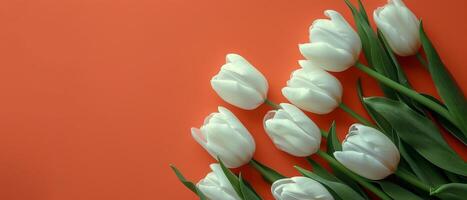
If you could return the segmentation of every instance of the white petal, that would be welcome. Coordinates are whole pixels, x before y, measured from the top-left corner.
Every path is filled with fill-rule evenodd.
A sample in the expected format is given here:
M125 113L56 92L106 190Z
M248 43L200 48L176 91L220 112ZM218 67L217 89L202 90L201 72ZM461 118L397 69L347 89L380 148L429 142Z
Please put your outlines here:
M400 156L399 152L397 148L391 140L385 135L376 129L366 126L358 124L355 124L350 127L349 132L350 133L346 138L343 143L343 151L357 151L371 156L376 159L390 170L395 171L400 160Z
M335 77L329 73L320 68L316 67L306 67L308 68L299 69L294 71L292 79L299 78L309 83L310 84L305 84L309 87L315 87L321 90L336 101L340 102L342 95L342 86L339 80ZM311 60L306 63L312 62Z
M300 88L284 87L282 90L282 94L293 104L307 111L312 112L318 114L326 114L334 110L338 106L338 102L331 98L323 92L304 88Z
M421 47L419 36L419 21L413 13L404 5L402 1L388 1L390 2L383 7L377 8L373 13L374 19L378 27L381 31L387 40L392 50L397 54L401 56L406 56L413 55L419 51L417 50Z
M282 150L286 152L295 156L302 157L308 156L316 152L319 148L320 141L304 132L303 130L290 120L282 119L270 119L265 122L266 131L277 147Z
M301 129L310 136L314 138L319 141L321 140L321 136L319 127L304 113L294 105L286 103L281 103L280 106Z
M254 151L255 147L255 143L253 138L249 132L236 116L229 110L221 106L219 106L218 109L219 113L222 114L225 118L227 124L238 133L246 140L249 142L251 149L254 149L251 151Z
M379 180L384 178L388 176L394 172L388 169L381 163L377 160L365 154L353 151L334 151L334 157L342 164L347 168L352 171L361 176L371 180Z
M349 52L343 49L337 48L325 43L320 42L318 43L308 43L299 45L300 53L306 58L318 64L322 68L328 71L336 72L340 72L345 70L352 66L356 60L352 54L352 52Z
M208 151L213 153L216 157L215 158L219 157L224 162L227 167L231 168L235 168L244 165L250 161L254 152L254 149L245 138L241 137L235 130L231 129L228 125L214 124L207 124L202 127L201 131L205 133L207 141L206 148L207 146Z
M216 158L216 154L215 153L210 151L207 146L207 140L205 134L202 133L200 129L195 128L191 128L191 132L192 136L198 144L200 144L212 157Z
M260 72L244 58L237 54L229 54L226 56L227 64L222 67L223 70L226 70L234 73L246 83L257 90L265 99L268 89L268 83L264 75Z
M250 110L254 109L261 105L265 100L263 96L255 90L240 84L238 82L227 80L219 80L213 79L211 81L211 85L218 95L225 101L231 104L243 109Z

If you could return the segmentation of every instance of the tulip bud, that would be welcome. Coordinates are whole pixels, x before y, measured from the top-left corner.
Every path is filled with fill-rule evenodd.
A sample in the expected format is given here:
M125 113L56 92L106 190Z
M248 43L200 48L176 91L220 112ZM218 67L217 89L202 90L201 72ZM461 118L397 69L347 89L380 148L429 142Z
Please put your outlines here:
M380 180L394 173L397 168L400 159L400 155L398 150L391 140L385 135L379 131L377 129L359 124L354 124L349 128L349 132L342 144L342 151L338 151L334 152L334 157L342 164L350 170L363 177L373 180Z
M191 129L192 136L210 155L217 159L219 157L228 168L235 168L244 165L250 161L255 151L255 143L252 137L248 131L243 125L235 116L234 114L224 107L218 107L218 113L212 113L205 119L204 124L200 129L194 128Z
M314 122L298 108L293 105L285 103L280 104L281 109L269 111L266 115L263 122L266 132L272 140L276 147L292 155L300 157L305 157L315 153L319 149L321 138L320 130Z
M419 28L420 22L417 18L404 4L401 0L388 0L388 4L383 7L379 7L374 11L373 16L378 28L383 34L392 50L398 55L403 56L408 56L416 54L420 48L421 44L419 36Z
M327 10L323 13L331 19L321 19L315 20L309 29L310 31L310 43L300 44L299 47L301 54L316 65L328 71L337 72L341 72L354 65L358 59L362 47L360 39L358 35L347 22L338 12L331 10Z
M220 72L212 78L211 85L217 94L225 101L242 109L251 110L256 108L263 104L267 97L268 85L266 78L252 65L245 59L239 55L235 54L228 54L226 57L226 63L221 68Z
M211 164L210 167L212 170L212 172L208 173L206 177L198 182L197 186L202 193L209 199L214 200L220 199L227 200L241 200L241 199L236 192L232 186L223 172L221 166L218 164Z
M305 177L294 177L290 178L286 178L282 179L276 181L272 184L271 189L273 195L276 200L311 200L315 199L324 200L334 200L333 196L329 192L325 187L318 182L312 179Z
M337 79L332 75L320 68L316 66L311 61L299 61L302 68L293 72L289 81L287 81L287 86L282 89L282 94L293 104L307 111L318 114L326 114L332 111L340 104L342 95L342 87L338 79Z

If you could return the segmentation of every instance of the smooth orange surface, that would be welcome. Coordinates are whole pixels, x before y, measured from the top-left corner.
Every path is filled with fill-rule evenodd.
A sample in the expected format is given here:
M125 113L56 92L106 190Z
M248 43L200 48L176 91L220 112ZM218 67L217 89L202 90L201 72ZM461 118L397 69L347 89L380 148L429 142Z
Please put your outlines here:
M307 42L309 26L314 19L325 17L322 13L325 9L334 9L343 13L351 22L350 13L342 0L305 0L283 1L273 0L242 1L199 0L195 1L173 0L64 0L8 1L0 1L0 200L59 200L136 199L140 200L169 199L197 199L194 195L180 184L168 166L172 162L190 179L196 182L209 171L208 165L214 161L190 136L189 127L201 125L205 116L215 111L218 105L225 106L233 111L253 134L257 144L255 158L288 175L298 175L291 167L295 164L307 166L303 160L291 157L273 147L262 128L262 118L269 108L265 105L254 111L244 111L225 104L210 88L209 80L224 62L225 53L237 52L248 59L268 78L270 85L270 99L277 102L285 101L280 92L292 70L298 68L297 60L302 59L296 44ZM425 22L426 30L434 42L443 59L463 90L467 93L466 55L467 34L467 0L440 1L434 0L407 1L407 5ZM355 94L355 83L358 77L362 77L367 94L381 95L373 80L354 69L336 75L343 83L345 91L344 102L359 111L363 111ZM436 93L428 74L414 58L403 58L402 62L416 88L431 95ZM342 139L348 126L355 121L340 109L326 116L309 115L323 128L327 128L333 119L337 120L339 134ZM254 170L244 166L242 173L266 199L271 199L269 188ZM467 158L466 148L449 136L445 136L463 158ZM385 0L366 0L366 6L369 11L384 4Z

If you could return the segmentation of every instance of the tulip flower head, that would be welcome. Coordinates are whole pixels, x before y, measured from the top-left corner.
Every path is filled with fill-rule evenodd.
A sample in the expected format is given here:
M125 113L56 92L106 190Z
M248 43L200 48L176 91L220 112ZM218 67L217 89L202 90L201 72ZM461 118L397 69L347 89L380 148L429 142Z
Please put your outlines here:
M375 10L373 14L374 20L377 25L378 29L382 32L391 48L397 55L402 56L408 56L413 55L417 53L421 45L419 34L419 30L420 22L417 18L405 5L401 0L388 0L388 5L387 3L384 7L380 7Z
M219 157L227 167L234 168L242 166L250 161L255 151L255 143L252 137L248 131L232 112L223 107L218 107L219 112L210 114L205 120L203 125L200 129L196 128L192 128L191 131L193 138L212 156L217 159Z
M323 185L316 181L312 179L305 177L293 177L291 178L287 178L281 179L276 181L272 184L271 189L273 195L276 200L334 200L333 196L329 192Z
M220 72L212 78L211 85L217 94L225 101L237 107L247 110L252 110L264 103L267 97L268 85L266 78L252 65L245 59L241 56L236 54L228 54L226 57L226 63L221 68Z
M289 81L287 81L287 86L282 89L282 93L291 103L304 110L318 114L326 114L334 110L340 104L342 96L342 86L339 80L310 61L305 61L303 60L299 62L302 68L293 72Z
M377 129L359 124L354 124L349 128L349 132L342 144L342 151L338 151L334 152L334 157L342 164L350 170L361 176L371 180L380 180L390 175L396 171L400 159L400 155L398 150L392 141L385 135L379 131Z
M208 198L212 200L220 199L227 200L240 200L243 198L240 198L223 172L221 166L218 164L211 164L210 167L212 170L212 172L208 173L206 177L198 182L197 186L202 193Z
M328 71L337 72L343 71L354 65L358 59L362 46L361 41L358 35L343 17L338 12L331 10L327 10L323 13L331 19L319 19L314 21L310 28L310 43L300 44L299 47L301 54L316 65Z
M312 155L319 149L321 138L320 130L314 122L298 108L293 105L285 103L280 104L281 109L269 111L266 115L263 122L265 130L277 148L290 154L299 157L304 157Z

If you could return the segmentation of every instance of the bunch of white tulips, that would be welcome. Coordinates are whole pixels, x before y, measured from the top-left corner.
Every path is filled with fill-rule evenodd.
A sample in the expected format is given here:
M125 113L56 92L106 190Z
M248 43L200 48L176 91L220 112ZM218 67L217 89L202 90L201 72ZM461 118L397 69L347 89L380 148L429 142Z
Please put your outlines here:
M299 50L306 60L299 61L300 68L291 73L290 79L282 89L282 94L290 103L275 104L267 98L268 88L267 79L254 65L238 54L227 54L225 63L211 81L212 88L226 102L242 109L253 110L266 103L274 109L266 113L263 122L264 130L277 148L295 157L308 157L316 153L329 163L336 175L319 169L315 162L314 172L297 167L302 176L286 177L253 159L256 146L252 135L232 112L223 107L208 116L201 127L191 129L192 137L213 157L221 164L211 164L212 171L195 185L185 180L178 170L174 168L180 179L202 199L223 200L261 199L242 177L231 172L228 168L236 168L249 164L259 171L272 186L271 191L276 200L341 199L367 199L365 189L382 199L420 199L436 197L442 199L465 199L466 189L467 165L443 140L429 113L455 128L456 137L462 142L466 141L466 102L462 93L457 96L444 95L446 90L456 90L457 86L445 89L438 85L440 69L445 69L426 35L420 22L401 0L389 0L387 5L374 10L373 17L378 29L377 33L372 30L362 6L359 10L347 1L356 21L358 31L354 30L339 12L327 9L324 13L329 19L316 19L309 28L310 43L299 44ZM342 98L343 88L339 80L328 72L343 72L353 65L380 82L387 97L361 98L374 122L367 120L344 104ZM403 83L406 76L391 77L387 63L397 65L397 56L417 56L421 62L426 63L445 104L412 90L409 84ZM319 128L302 110L318 114L327 114L339 107L360 121L349 127L347 135L341 143L337 140L335 129L325 131ZM367 67L358 61L363 48L369 64L378 66ZM328 152L320 151L323 138L328 140ZM427 56L427 61L418 53L422 44ZM444 83L454 81L444 77Z

